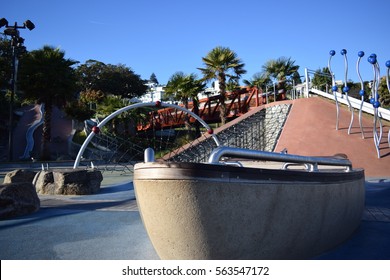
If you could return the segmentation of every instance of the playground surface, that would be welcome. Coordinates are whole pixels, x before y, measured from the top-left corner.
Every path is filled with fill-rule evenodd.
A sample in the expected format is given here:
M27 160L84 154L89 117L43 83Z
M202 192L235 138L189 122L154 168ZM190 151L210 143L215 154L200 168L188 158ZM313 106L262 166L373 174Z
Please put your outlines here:
M152 245L142 224L135 198L134 190L130 178L121 177L117 174L105 174L101 193L96 195L76 196L57 196L41 195L41 208L38 212L12 219L0 221L0 259L5 260L127 260L158 260L159 258ZM356 231L349 240L334 249L314 258L318 260L334 259L339 260L390 260L390 195L390 179L373 180L366 181L366 207L360 227Z

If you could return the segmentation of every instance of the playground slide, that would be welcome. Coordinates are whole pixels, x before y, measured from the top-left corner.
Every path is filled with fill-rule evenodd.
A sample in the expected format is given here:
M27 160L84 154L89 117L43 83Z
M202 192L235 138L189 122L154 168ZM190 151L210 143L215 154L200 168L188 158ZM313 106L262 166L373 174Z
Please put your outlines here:
M34 147L34 138L33 136L35 131L39 126L43 124L44 104L40 104L42 105L36 105L39 106L40 117L34 121L28 129L26 133L26 147L23 155L18 158L22 159L28 159L31 157L31 153Z

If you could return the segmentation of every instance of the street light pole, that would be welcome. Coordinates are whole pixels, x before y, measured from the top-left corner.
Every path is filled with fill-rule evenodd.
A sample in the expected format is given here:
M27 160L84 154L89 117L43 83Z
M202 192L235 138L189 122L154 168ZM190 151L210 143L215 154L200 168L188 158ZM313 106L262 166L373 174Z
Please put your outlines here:
M15 24L10 26L5 18L0 18L0 28L5 26L4 34L10 36L11 36L12 56L12 69L11 88L11 92L9 110L9 128L8 151L8 161L13 161L13 109L14 97L16 93L17 83L18 58L19 51L25 47L23 47L24 39L20 35L18 29L23 29L28 28L30 31L36 27L30 20L26 20L22 26L19 26L16 21Z

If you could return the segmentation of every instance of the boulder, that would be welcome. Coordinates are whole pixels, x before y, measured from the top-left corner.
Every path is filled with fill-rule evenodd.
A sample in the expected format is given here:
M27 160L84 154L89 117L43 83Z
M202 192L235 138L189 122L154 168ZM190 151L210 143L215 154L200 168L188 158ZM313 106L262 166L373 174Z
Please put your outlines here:
M4 178L4 184L9 183L32 182L36 174L36 172L29 170L18 169L7 173Z
M39 210L40 206L40 201L34 187L31 182L21 182L19 183L9 183L0 185L0 220L6 219L35 212Z
M100 185L103 178L101 172L97 170L90 170L82 169L84 170L72 169L61 169L63 170L44 171L40 171L36 176L34 180L34 184L36 189L39 194L62 195L82 195L95 194L100 191Z
M56 189L53 176L53 172L51 171L42 170L37 173L33 181L32 182L38 194L55 194L55 189Z

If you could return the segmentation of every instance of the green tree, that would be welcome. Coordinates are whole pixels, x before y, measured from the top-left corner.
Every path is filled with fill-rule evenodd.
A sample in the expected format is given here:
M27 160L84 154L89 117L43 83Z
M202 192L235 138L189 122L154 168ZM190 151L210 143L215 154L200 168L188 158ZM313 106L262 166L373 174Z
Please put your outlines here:
M188 108L188 102L190 98L193 103L193 110L195 114L199 115L199 103L198 94L205 89L206 85L200 80L198 80L196 75L192 73L193 74L186 75L182 72L175 72L170 78L165 88L165 92L167 96L173 96L175 100L178 100L184 103L185 108ZM199 136L199 125L196 121L196 135ZM189 126L189 119L187 115L186 120L186 125Z
M3 93L4 92L9 88L9 82L11 78L12 72L12 50L11 46L10 41L5 38L1 37L0 38L0 89Z
M278 89L281 90L286 90L286 86L289 78L294 77L294 73L298 72L299 66L295 65L295 61L291 60L291 58L281 57L275 60L270 60L265 63L262 67L265 72L271 77L277 80L278 82Z
M326 91L327 87L329 89L331 89L332 85L332 78L329 70L328 67L323 67L321 71L321 69L317 69L312 80L312 85L318 88L319 90Z
M266 92L267 88L271 87L272 86L272 82L269 76L264 72L258 72L260 73L256 73L252 76L251 80L243 80L243 83L248 86L251 87L256 87L259 89L263 90L263 92Z
M388 89L387 84L386 78L387 77L383 76L380 81L378 89L378 92L380 97L379 101L381 102L381 106L385 108L390 108L390 89Z
M22 58L20 70L20 85L25 94L25 98L32 101L45 104L43 129L42 136L41 159L46 160L50 159L50 150L49 145L51 138L52 105L62 106L68 101L72 100L75 96L76 82L75 70L71 67L78 62L65 58L65 52L49 46L45 46L41 49L35 50L30 52Z
M149 79L149 82L154 83L156 85L160 84L159 83L155 74L156 73L152 73Z
M117 95L123 98L131 98L143 95L147 90L146 81L142 80L139 75L135 74L130 68L121 64L117 65L107 64L94 60L88 60L86 63L79 65L76 70L79 77L79 86L81 91L93 90L102 92L106 95Z
M206 56L202 58L204 64L204 68L197 68L202 72L204 81L210 81L215 79L219 81L220 107L220 117L222 125L226 123L226 107L225 102L226 96L226 89L227 79L229 80L238 82L241 76L247 72L244 69L245 64L241 61L235 52L226 47L218 46L210 51Z

